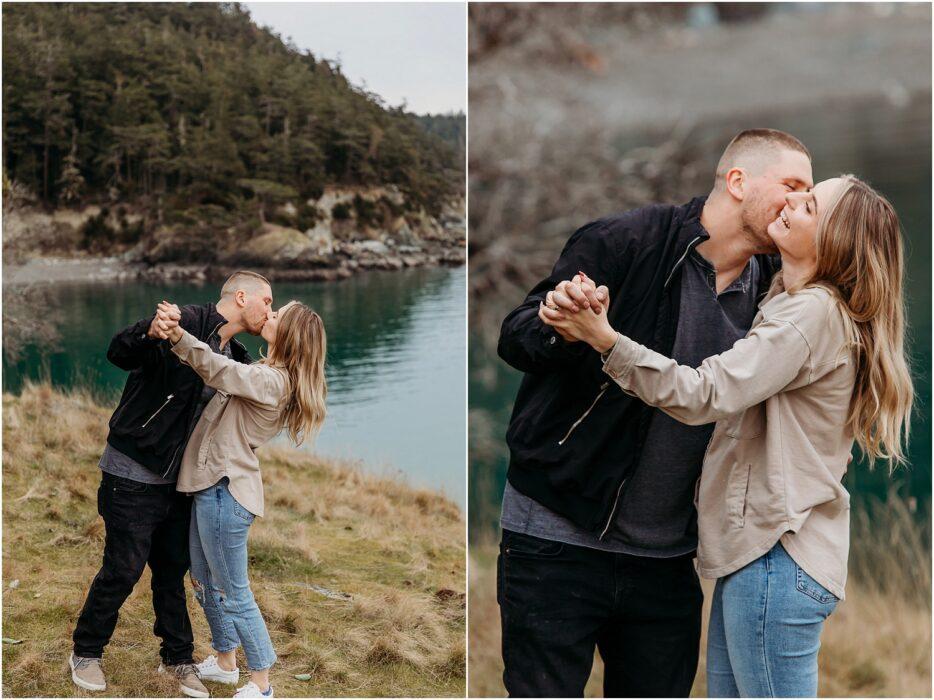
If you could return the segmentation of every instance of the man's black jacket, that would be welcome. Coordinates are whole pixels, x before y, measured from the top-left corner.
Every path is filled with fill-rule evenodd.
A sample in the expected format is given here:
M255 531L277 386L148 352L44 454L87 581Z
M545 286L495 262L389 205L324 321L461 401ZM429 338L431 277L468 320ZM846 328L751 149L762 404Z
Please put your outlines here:
M601 537L608 531L627 477L639 460L652 409L637 398L626 394L603 373L600 355L584 343L568 343L537 317L540 302L558 283L582 271L597 283L607 285L611 297L608 318L613 328L655 351L670 357L678 325L681 289L681 267L689 251L709 237L699 222L705 199L701 196L682 206L653 205L594 221L577 230L568 241L553 270L503 322L498 347L500 358L525 373L515 401L506 439L510 450L509 481L517 490ZM759 255L761 298L780 263L777 256Z
M108 443L161 477L172 480L176 478L182 455L193 428L194 414L204 387L203 380L189 367L181 363L171 350L169 342L149 338L147 334L153 317L141 320L117 333L112 339L107 354L108 360L118 367L130 372L118 406L109 423ZM216 309L214 304L182 306L180 326L205 343L226 320ZM233 337L230 341L232 358L243 363L251 363L250 355L242 344Z

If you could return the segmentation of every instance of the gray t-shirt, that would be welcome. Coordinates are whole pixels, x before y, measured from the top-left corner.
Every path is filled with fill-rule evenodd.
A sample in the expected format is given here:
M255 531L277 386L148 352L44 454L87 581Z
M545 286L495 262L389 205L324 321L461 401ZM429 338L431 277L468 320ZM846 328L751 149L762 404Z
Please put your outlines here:
M105 448L98 465L102 471L124 478L147 484L172 484L176 481L164 479L136 461L113 447L109 443L105 443ZM191 424L193 429L204 409L217 391L205 384ZM208 340L208 345L216 352L220 352L227 357L231 357L231 345L229 341L220 351L220 337L216 332Z
M501 528L565 543L613 552L660 558L684 555L695 550L697 545L697 526L693 498L696 481L700 474L704 453L714 425L687 426L655 409L652 414L639 462L628 477L617 507L613 524L602 541L597 535L580 527L518 491L507 482L504 493L501 520ZM720 294L716 294L716 272L712 265L694 249L683 265L679 321L671 356L680 364L697 367L708 357L722 353L747 334L757 311L756 293L761 277L756 259L752 258L738 278Z

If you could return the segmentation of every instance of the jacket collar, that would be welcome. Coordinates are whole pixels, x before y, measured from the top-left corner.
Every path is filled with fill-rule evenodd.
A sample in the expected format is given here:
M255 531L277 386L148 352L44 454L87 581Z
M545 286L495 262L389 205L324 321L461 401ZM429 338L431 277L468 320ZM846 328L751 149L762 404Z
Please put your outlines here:
M701 224L700 219L707 196L701 196L693 199L681 208L684 217L681 222L677 236L675 249L676 255L675 262L665 282L664 287L668 287L674 276L680 269L688 255L696 246L709 238L709 234Z
M206 311L205 340L214 335L228 320L217 310L216 305L212 303L205 304ZM231 337L229 341L232 347L236 359L241 360L241 358L250 358L249 354L245 346L235 337ZM236 357L238 352L241 357Z

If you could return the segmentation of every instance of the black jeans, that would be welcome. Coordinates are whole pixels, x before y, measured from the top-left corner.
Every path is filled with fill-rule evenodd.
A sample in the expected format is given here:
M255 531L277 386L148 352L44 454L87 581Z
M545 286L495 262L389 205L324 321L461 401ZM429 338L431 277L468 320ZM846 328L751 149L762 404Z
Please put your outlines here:
M192 662L193 635L186 602L185 578L190 562L188 537L191 513L191 499L175 490L175 485L151 485L103 473L98 495L98 509L105 522L105 541L102 567L93 580L73 635L74 653L79 656L100 658L115 629L119 610L140 578L147 563L150 567L153 606L155 614L154 634L161 638L160 656L166 665Z
M617 554L552 541L504 530L498 559L497 596L501 611L504 684L511 697L582 697L593 663L595 646L605 663L604 697L688 697L697 669L703 596L691 555L662 559Z

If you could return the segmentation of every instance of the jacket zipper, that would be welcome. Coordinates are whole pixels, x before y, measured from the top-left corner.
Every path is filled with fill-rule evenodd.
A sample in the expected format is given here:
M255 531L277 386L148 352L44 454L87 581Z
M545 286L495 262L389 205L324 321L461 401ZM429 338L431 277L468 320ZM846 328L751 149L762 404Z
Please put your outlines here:
M180 448L183 443L180 443L176 448L173 454L173 456L169 463L169 466L165 473L162 476L163 479L166 479L173 468L175 459Z
M675 272L682 264L686 256L690 253L694 246L702 237L698 236L693 239L688 245L685 251L673 267L671 272L665 282L664 287L667 287L671 280Z
M608 531L613 521L623 487L626 482L625 477L620 484L619 488L618 488L611 512L604 529L599 536L598 539L602 540Z
M627 479L623 478L617 490L613 505L603 531L599 535L598 539L602 540L609 530L614 519L622 491ZM665 282L664 287L668 286L675 272L683 262L686 257L702 237L698 236L693 239L688 245L682 255L674 265L671 272ZM624 390L625 394L634 395L630 393Z
M163 410L165 406L169 403L174 396L174 394L169 394L165 402L160 407L141 427L144 428L151 422L156 415Z
M600 386L600 391L594 400L584 413L573 423L562 439L558 441L558 446L563 445L570 436L593 409L599 400L609 387L610 382L605 382Z

